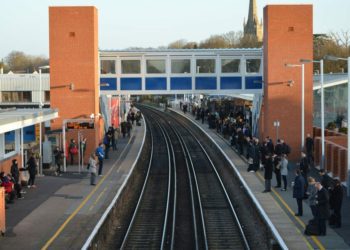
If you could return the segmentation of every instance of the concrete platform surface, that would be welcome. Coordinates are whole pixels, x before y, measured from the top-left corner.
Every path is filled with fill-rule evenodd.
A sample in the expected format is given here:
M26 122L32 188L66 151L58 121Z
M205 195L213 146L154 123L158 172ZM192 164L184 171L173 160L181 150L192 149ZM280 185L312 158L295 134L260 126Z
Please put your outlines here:
M97 177L97 186L90 185L90 177L86 169L83 169L80 174L77 166L67 166L67 172L59 176L50 175L50 171L45 171L47 175L37 178L36 182L37 188L25 189L26 193L23 200L16 200L14 204L9 204L6 213L6 226L7 230L4 237L0 237L0 249L80 249L83 245L105 210L115 196L118 190L128 175L131 167L134 162L141 147L145 132L144 121L141 126L133 126L132 132L130 138L119 138L117 142L118 151L110 151L109 159L104 160L103 176Z

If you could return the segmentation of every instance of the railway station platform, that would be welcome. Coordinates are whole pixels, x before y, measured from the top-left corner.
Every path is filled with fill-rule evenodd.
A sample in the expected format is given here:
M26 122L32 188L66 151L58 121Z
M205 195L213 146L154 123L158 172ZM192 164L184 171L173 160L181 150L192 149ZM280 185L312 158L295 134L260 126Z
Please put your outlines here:
M90 185L90 176L86 169L78 173L78 166L68 166L67 171L60 176L48 175L36 178L36 182L37 188L25 189L26 193L23 200L15 200L15 204L8 204L8 209L6 209L6 232L4 237L0 237L0 249L81 249L85 242L100 219L102 215L111 202L119 193L119 191L127 179L131 171L131 167L136 161L143 144L146 130L143 119L141 126L133 126L130 138L119 138L117 142L118 151L114 151L110 150L109 159L104 160L103 176L97 177L96 186Z
M312 217L311 211L308 204L304 201L303 204L304 215L300 217L293 216L297 210L297 205L296 201L292 196L292 188L290 184L294 179L295 175L294 172L295 164L290 163L291 167L288 176L288 187L287 191L281 191L280 188L272 188L272 192L268 193L261 193L264 189L264 175L263 171L251 172L247 172L248 165L247 160L239 155L230 145L229 141L220 134L217 133L215 129L209 129L206 121L203 125L200 120L195 120L195 117L189 112L185 114L178 108L171 109L181 115L186 117L206 133L222 150L231 161L255 197L286 244L289 249L333 249L335 250L350 249L350 225L349 216L346 215L345 211L349 211L350 205L350 199L344 197L342 210L343 220L342 228L332 229L327 225L327 236L308 236L304 235L305 226ZM276 185L276 181L273 175L272 183L272 187ZM313 170L312 174L318 179L317 172Z

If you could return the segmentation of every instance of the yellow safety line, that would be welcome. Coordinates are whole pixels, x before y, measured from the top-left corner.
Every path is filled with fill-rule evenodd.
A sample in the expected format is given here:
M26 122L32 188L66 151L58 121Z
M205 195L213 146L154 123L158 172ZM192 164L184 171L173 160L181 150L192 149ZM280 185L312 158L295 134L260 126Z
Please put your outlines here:
M46 250L59 235L67 225L76 215L87 202L101 185L104 181L110 174L116 165L113 165L112 167L107 173L95 187L82 202L75 210L65 221L58 229L55 233L46 243L41 249L42 250ZM117 158L117 162L122 154L123 156L123 154L130 142L132 137L131 136L126 146L121 153L118 159Z
M104 188L104 189L98 196L94 203L90 206L89 211L91 211L102 197L107 189L107 187Z
M291 214L294 216L294 212L293 211L280 195L276 191L273 187L272 190L271 188L272 192L276 195L279 200L285 207L289 212ZM323 245L318 239L316 236L311 236L311 237L314 242L319 248L320 250L324 250L326 249ZM303 227L305 227L306 226L304 222L298 217L294 217L299 224ZM257 172L257 176L263 181L265 180L259 172ZM307 238L303 235L302 235L305 240ZM310 246L312 250L314 248Z

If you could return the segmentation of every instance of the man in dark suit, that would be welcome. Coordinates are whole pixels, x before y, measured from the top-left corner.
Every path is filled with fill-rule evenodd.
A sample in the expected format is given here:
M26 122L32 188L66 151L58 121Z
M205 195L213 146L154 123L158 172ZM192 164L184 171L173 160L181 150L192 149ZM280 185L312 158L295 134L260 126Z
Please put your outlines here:
M303 207L302 203L304 196L305 192L304 187L305 189L305 180L303 176L301 176L301 173L299 169L296 169L295 174L296 172L296 176L294 181L293 192L293 198L296 198L298 207L298 212L294 214L296 215L294 216L302 216L303 214Z
M318 191L316 195L316 206L318 211L317 216L318 223L321 237L326 235L326 221L329 217L330 213L329 208L329 196L328 192L318 181L315 185Z
M311 166L313 163L313 155L314 143L313 139L309 133L308 132L305 142L306 154L308 161L308 162Z

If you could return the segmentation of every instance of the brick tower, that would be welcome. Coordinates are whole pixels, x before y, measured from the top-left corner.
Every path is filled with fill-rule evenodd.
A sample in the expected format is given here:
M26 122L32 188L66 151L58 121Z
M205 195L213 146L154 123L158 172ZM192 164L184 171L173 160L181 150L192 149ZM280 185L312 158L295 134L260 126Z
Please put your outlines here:
M87 154L90 154L100 140L100 125L99 117L95 115L99 112L98 45L98 23L97 8L88 6L90 7L49 7L49 26L50 60L51 107L59 109L59 118L54 120L51 125L52 129L62 129L63 121L67 119L89 119L92 113L94 117L91 121L95 123L95 129L84 130L84 136L88 138L88 143ZM74 129L69 131L66 137L67 141L77 138L77 133ZM71 84L74 84L74 90L70 89Z
M269 5L264 8L264 98L261 129L263 136L270 136L275 142L276 138L276 129L274 126L274 121L280 121L279 133L279 137L284 139L292 148L291 159L299 159L301 150L301 68L286 68L285 63L296 64L300 64L300 59L313 59L313 18L312 5ZM305 64L305 135L308 133L312 134L313 92L312 64ZM287 81L294 80L293 86L288 86Z

